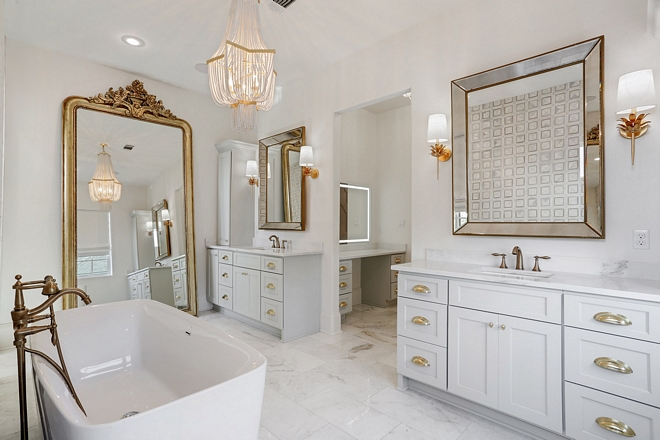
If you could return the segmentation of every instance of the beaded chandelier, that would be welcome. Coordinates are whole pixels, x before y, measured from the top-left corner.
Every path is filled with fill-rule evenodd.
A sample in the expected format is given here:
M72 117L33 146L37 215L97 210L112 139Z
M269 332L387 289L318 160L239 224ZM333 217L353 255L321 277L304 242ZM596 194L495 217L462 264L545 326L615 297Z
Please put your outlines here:
M102 151L98 154L97 165L94 175L88 184L91 201L99 202L102 211L110 211L111 207L111 202L118 201L121 196L121 184L117 179L112 165L111 156L105 150L107 144L101 143Z

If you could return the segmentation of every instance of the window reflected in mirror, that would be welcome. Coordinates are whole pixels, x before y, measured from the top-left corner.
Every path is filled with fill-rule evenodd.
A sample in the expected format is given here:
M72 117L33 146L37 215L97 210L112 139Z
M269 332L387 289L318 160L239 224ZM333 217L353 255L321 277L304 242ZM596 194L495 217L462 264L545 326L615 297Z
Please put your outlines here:
M367 187L345 184L340 184L340 244L363 242L368 242L370 239L370 189Z

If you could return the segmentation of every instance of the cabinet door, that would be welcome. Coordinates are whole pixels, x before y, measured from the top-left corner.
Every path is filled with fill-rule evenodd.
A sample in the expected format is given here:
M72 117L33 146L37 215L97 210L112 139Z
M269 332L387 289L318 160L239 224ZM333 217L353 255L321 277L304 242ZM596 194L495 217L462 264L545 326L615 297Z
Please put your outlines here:
M260 290L260 271L237 267L233 268L233 311L256 320L260 320L260 305L261 301Z
M542 322L500 315L498 331L499 337L499 410L529 422L560 433L562 432L561 326Z
M455 307L449 307L448 360L448 391L480 404L494 408L498 408L498 315L496 314Z

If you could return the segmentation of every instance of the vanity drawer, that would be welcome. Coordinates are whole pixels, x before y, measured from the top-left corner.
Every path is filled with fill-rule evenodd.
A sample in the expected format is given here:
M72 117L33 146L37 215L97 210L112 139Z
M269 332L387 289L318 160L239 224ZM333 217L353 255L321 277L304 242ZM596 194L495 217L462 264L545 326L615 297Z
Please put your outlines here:
M266 298L261 298L261 316L260 320L261 322L269 325L281 330L283 327L283 303L278 301L271 300Z
M180 270L175 272L172 272L172 279L174 288L182 288L183 286L181 274Z
M233 252L229 251L220 250L219 253L219 261L220 261L227 264L234 264L233 261Z
M660 407L660 345L652 343L585 330L565 327L565 379L569 381L648 404ZM595 363L598 358L601 367ZM616 369L625 369L621 373Z
M352 276L351 274L347 274L345 275L340 275L339 278L338 290L340 295L344 293L346 293L351 292L352 288Z
M598 297L591 297L566 294L564 298L564 313L565 325L573 327L595 330L601 332L630 337L655 342L660 342L660 306L649 303L642 303Z
M596 420L600 418L609 418L626 425L634 430L635 438L646 440L660 440L660 409L570 383L566 382L565 391L566 436L577 440L617 440L627 438L620 434L609 431L599 425Z
M180 270L180 260L176 259L178 260L173 260L171 265L172 269L172 271L176 271Z
M397 336L397 372L404 376L446 391L447 385L447 357L446 348L422 342L402 336Z
M352 293L348 293L340 295L339 296L339 311L341 315L343 315L351 312L352 310Z
M132 300L140 299L139 298L137 284L132 284L131 286L131 290L130 295Z
M451 280L449 284L449 305L497 313L524 318L560 324L562 312L562 296L560 292L554 290L512 286L500 284L482 283Z
M150 286L150 279L149 281L148 279L143 282L144 284L144 289L145 293L151 293Z
M234 253L233 258L233 265L250 269L260 270L261 262L261 256L254 254Z
M175 306L186 306L187 304L187 300L185 292L183 288L175 288L174 291L174 300Z
M391 283L390 286L391 286L390 291L390 300L394 300L397 299L398 295L398 283Z
M219 275L218 279L220 285L228 287L232 287L233 277L233 270L232 266L225 264L220 263L219 266Z
M147 270L140 272L137 275L137 280L139 281L150 278L149 277L149 271Z
M447 305L405 298L398 299L397 322L398 335L445 347L447 346Z
M187 266L186 265L186 258L184 257L180 259L179 258L180 265L180 269L185 270Z
M261 296L274 300L279 301L283 301L283 275L267 273L268 272L261 272Z
M219 296L217 305L218 305L229 310L233 310L233 289L229 287L223 286L219 286Z
M136 274L134 274L129 276L129 282L132 284L137 282L138 280L138 275Z
M340 275L344 274L348 274L352 273L352 260L341 260L339 263L339 273Z
M447 300L448 280L446 279L415 275L416 274L402 274L399 276L398 287L400 297L405 297L440 303L447 304Z
M391 270L390 273L391 273L391 277L390 281L394 283L394 282L398 282L398 279L399 271L395 270Z
M275 257L268 257L264 256L260 259L262 260L261 266L261 270L264 271L281 274L283 273L283 258Z
M397 264L401 264L405 262L405 254L394 254L396 255L391 255L391 259L390 264L393 265Z

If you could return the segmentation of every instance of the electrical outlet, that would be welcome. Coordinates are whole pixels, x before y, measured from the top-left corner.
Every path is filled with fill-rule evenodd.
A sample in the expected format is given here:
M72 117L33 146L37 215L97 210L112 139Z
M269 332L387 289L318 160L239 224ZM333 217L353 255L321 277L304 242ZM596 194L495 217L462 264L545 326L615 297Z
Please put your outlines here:
M633 230L633 249L650 249L650 238L648 230Z

